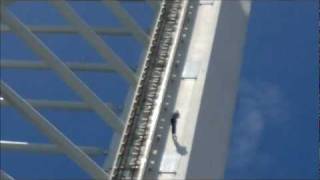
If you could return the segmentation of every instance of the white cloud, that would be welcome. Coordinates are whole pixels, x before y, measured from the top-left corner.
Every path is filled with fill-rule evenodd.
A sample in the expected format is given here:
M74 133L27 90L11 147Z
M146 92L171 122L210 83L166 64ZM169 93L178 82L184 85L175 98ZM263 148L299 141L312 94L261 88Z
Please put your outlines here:
M260 144L261 139L264 130L269 123L275 123L280 125L288 119L287 108L287 102L285 97L279 88L273 84L264 82L250 83L246 80L242 80L241 83L239 96L240 96L238 109L234 123L233 134L233 142L231 146L230 163L232 169L240 170L243 168L247 168L253 163L256 165L260 163L264 165L270 161L270 155L266 154L262 154L257 151Z

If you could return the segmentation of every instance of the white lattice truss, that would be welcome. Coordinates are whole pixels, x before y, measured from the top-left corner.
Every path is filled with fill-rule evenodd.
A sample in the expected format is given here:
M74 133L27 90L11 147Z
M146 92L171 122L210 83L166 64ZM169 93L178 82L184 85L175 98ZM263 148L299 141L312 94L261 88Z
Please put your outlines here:
M149 36L135 21L117 0L102 0L102 4L115 15L122 24L122 28L111 28L107 27L99 28L92 27L85 22L70 5L66 0L49 1L57 10L69 24L68 26L26 25L15 16L7 7L17 0L1 0L1 33L13 32L27 44L35 54L41 57L42 62L18 61L5 59L1 59L1 69L8 68L42 70L51 69L77 94L82 98L83 102L57 101L40 99L26 99L22 97L1 79L1 106L12 106L28 120L36 126L53 144L43 144L28 142L21 142L6 140L0 140L1 151L21 151L51 154L56 153L62 153L66 155L76 163L93 178L98 179L106 179L110 176L105 169L92 160L90 156L99 155L107 155L109 150L103 150L96 147L89 147L76 145L42 115L39 113L38 108L66 109L71 111L78 110L93 110L109 126L113 128L115 132L121 134L124 124L120 117L118 117L111 107L113 106L104 102L72 71L89 71L111 73L117 73L127 80L131 86L131 93L137 82L138 72L134 72L98 35L122 36L125 35L131 35L146 48L149 42ZM65 63L36 36L36 33L49 33L80 34L99 54L109 65L78 63ZM145 0L157 12L161 1ZM14 175L9 175L3 170L1 170L1 179L13 179Z

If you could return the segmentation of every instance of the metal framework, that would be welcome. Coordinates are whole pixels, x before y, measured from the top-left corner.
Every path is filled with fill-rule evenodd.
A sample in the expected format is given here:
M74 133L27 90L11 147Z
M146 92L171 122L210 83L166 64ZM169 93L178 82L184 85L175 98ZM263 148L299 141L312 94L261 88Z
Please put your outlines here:
M104 41L96 34L84 20L82 20L70 6L66 1L62 0L58 1L53 1L49 2L54 5L70 24L72 24L85 39L93 46L106 61L110 63L113 68L120 74L124 76L128 81L134 85L136 82L136 76L132 70L112 51L110 47L108 47Z
M223 179L225 162L227 155L231 121L234 107L241 62L241 57L247 22L250 11L250 1L223 1L203 0L195 1L165 0L161 6L157 27L153 34L144 70L140 78L139 83L125 128L111 172L111 179ZM177 126L171 121L174 110L179 110L181 119ZM177 134L173 129L169 139L170 129L175 127L179 129Z
M1 92L4 98L8 100L13 106L15 106L18 111L34 124L35 124L40 131L45 135L63 151L68 156L93 177L97 179L104 179L108 177L108 174L101 168L91 159L78 147L73 143L66 137L44 117L28 103L20 96L5 83L1 81Z
M149 43L149 38L148 33L141 28L117 0L106 0L100 3L106 7L106 11L110 10L118 19L121 23L123 27L92 27L83 20L70 5L68 1L63 0L55 1L48 1L62 16L70 24L66 26L48 25L26 25L9 10L8 6L20 2L16 0L1 0L1 24L0 29L1 33L6 33L13 32L27 44L37 56L41 57L41 61L35 61L11 59L1 59L0 65L2 69L52 70L76 93L82 98L83 102L39 99L25 99L20 95L5 82L1 80L1 109L11 105L42 132L53 144L45 144L5 140L0 140L1 151L20 151L32 153L57 154L65 154L76 163L94 179L106 179L110 176L106 171L92 160L90 156L108 155L108 150L103 150L97 147L81 146L76 145L42 115L40 113L38 109L42 108L51 109L60 109L74 111L92 110L114 130L116 134L121 134L124 126L124 121L114 112L118 110L112 104L103 102L73 71L81 71L111 73L117 73L125 79L131 86L130 94L136 86L138 74L127 65L109 46L99 35L118 36L132 36L146 48ZM94 48L107 64L96 63L66 63L61 59L47 46L36 36L36 33L65 34L79 34ZM148 3L156 12L160 7L160 1L147 0L147 2L137 1L137 3ZM15 179L3 170L1 170L1 179ZM130 95L127 101L131 101ZM144 59L143 53L141 58Z
M205 179L209 178L222 179L228 146L230 127L234 107L241 62L242 49L251 2L247 0L232 1L220 0L144 0L132 0L141 3L148 3L156 13L156 20L150 36L139 26L122 5L121 0L100 0L100 5L111 11L121 24L122 28L92 27L79 15L68 0L47 1L67 22L68 26L26 25L7 8L17 0L5 0L1 7L1 33L13 32L25 42L35 54L39 56L41 62L23 61L12 59L1 59L1 69L53 70L84 102L62 100L30 99L24 98L5 82L1 80L1 108L12 106L41 131L52 142L46 144L5 140L0 140L1 150L53 154L64 153L94 179ZM76 145L40 113L40 108L61 109L73 111L92 110L110 127L114 130L111 146L108 151L96 147ZM66 63L37 37L35 33L54 33L77 34L86 40L89 45L94 48L105 64ZM122 116L118 115L114 106L105 102L79 78L75 71L118 73L130 86ZM143 48L138 70L134 71L113 50L100 35L120 36L130 34ZM180 130L176 133L172 131L173 138L169 138L170 128L176 126L169 120L175 110L179 110L182 119L177 126ZM101 155L108 155L101 168L91 157ZM5 179L14 179L2 170L1 177Z
M112 110L108 107L78 78L62 61L59 57L58 57L49 49L33 34L27 28L24 24L20 21L11 13L5 9L1 11L1 15L4 23L8 24L11 28L16 33L25 40L25 41L30 47L36 53L41 57L42 57L46 64L52 68L72 89L82 97L84 101L90 105L101 117L115 129L118 131L122 130L123 126L118 118Z

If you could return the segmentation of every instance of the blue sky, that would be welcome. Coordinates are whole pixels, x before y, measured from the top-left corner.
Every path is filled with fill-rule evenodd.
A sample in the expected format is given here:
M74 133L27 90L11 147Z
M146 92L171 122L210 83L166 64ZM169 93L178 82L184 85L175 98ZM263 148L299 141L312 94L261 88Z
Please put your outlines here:
M317 144L318 131L317 127L317 91L318 87L317 44L317 31L316 27L317 15L317 1L305 0L296 1L256 1L253 6L249 26L239 93L234 122L231 147L228 165L225 178L259 178L269 179L273 178L280 179L307 179L316 178L318 157Z
M317 17L316 0L278 1L258 1L254 3L250 20L246 45L244 52L244 60L239 93L234 122L231 144L226 173L226 178L232 179L236 178L247 179L291 178L304 179L316 178L317 162L317 137L318 133L316 117L317 95L317 36L316 25ZM1 153L1 167L18 178L73 178L88 177L85 173L80 171L76 165L64 156L49 156L21 153ZM108 147L112 131L91 111L77 112L46 110L39 110L55 125L77 144L97 146L103 148ZM2 70L0 77L4 80L25 98L40 99L54 99L80 101L79 97L72 92L52 71ZM85 62L106 63L80 36L38 34L39 38L43 40L60 58L67 62ZM99 73L76 73L103 100L113 103L117 107L122 107L128 87L127 83L118 75ZM26 121L12 108L1 108L1 139L23 141L48 143L48 140ZM68 23L58 15L57 11L46 3L35 3L19 2L9 8L26 24L49 24L64 25ZM86 4L79 1L71 4L78 13L91 25L97 26L120 27L121 25L111 13L97 3ZM110 37L104 36L103 38L132 68L136 69L142 46L131 37ZM1 34L1 59L10 59L40 61L38 57L31 52L19 38L12 34ZM152 23L153 15L151 8L145 5L133 5L126 2L125 7L144 29L148 29ZM101 164L104 157L96 157L96 161Z

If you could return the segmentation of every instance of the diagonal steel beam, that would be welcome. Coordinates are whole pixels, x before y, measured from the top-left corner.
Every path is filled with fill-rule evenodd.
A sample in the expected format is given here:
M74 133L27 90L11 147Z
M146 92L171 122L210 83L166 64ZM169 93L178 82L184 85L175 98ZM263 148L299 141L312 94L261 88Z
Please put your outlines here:
M26 142L10 141L0 140L0 144L1 152L6 151L20 151L32 153L39 153L52 154L56 154L63 153L63 152L57 145L53 144L48 144L32 143ZM82 151L88 155L93 156L107 155L107 152L99 148L95 147L83 146L79 146L79 147Z
M55 144L69 157L74 161L85 171L90 174L93 178L100 179L107 179L109 175L90 158L78 147L66 137L54 126L44 117L29 104L12 89L5 83L2 80L0 86L1 88L1 92L4 98L8 100L12 104L16 107L15 108L40 130L43 134L47 136L49 140Z
M1 178L0 179L3 180L13 180L15 179L3 170L0 170L1 172L1 177L0 175Z
M149 38L148 36L143 30L127 12L121 5L119 1L117 0L103 0L103 2L113 13L113 14L117 16L117 17L123 25L125 27L132 32L133 36L139 41L146 47L147 47L149 42Z
M34 61L26 60L15 60L1 59L0 62L0 67L3 68L11 68L24 69L41 70L50 69L50 68L46 63ZM115 72L113 68L106 64L96 63L65 63L71 70L80 71L86 71L105 72Z
M121 137L121 135L117 134L113 134L111 142L111 144L108 149L109 155L104 161L103 168L108 171L112 169L112 166L114 162ZM135 91L135 89L131 87L127 95L125 102L126 102L124 108L123 106L122 118L121 118L126 124L127 116L129 115L129 111L131 106ZM155 0L159 5L158 9L155 9L155 19L153 24L150 29L151 29L150 33L151 35L155 31L157 22L159 18L160 14L159 14L162 2L162 0ZM148 52L148 47L141 52L140 57L139 64L137 72L137 74L141 74L142 70L143 70L143 66L145 62L146 56ZM150 0L149 0L149 3L152 2L154 1Z
M122 75L134 86L136 85L138 77L136 75L112 50L91 28L85 21L83 21L69 5L65 0L61 0L57 1L50 1L58 10L65 18L70 23L76 28L79 32L97 51L103 58L111 64L114 69Z
M31 31L10 12L6 9L2 7L1 15L3 22L8 25L11 29L25 41L35 53L41 57L45 63L53 69L66 83L68 85L94 110L109 125L118 132L122 131L124 126L115 113L107 106L103 102L100 98L96 96L92 90L85 85L57 56L47 48L43 42L36 37Z

